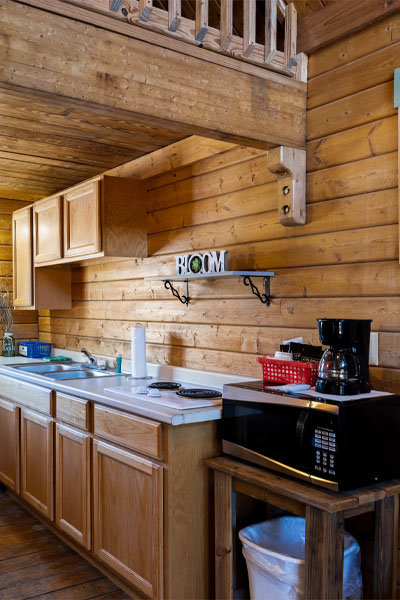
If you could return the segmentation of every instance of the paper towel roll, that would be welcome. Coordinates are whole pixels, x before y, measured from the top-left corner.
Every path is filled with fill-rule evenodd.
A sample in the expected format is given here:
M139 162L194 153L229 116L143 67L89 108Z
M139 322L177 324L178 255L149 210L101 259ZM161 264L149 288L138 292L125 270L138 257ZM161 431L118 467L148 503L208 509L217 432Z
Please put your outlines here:
M146 352L145 327L137 325L131 329L131 368L132 376L136 378L143 378L147 377L146 362Z

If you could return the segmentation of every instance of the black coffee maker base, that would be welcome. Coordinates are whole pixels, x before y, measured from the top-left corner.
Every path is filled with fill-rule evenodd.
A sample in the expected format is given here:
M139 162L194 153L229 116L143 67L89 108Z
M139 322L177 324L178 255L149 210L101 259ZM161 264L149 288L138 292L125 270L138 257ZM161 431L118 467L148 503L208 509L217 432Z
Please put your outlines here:
M321 379L318 379L316 383L316 391L322 393L327 394L344 396L357 395L361 393L364 393L371 390L361 390L361 386L359 381L329 381Z

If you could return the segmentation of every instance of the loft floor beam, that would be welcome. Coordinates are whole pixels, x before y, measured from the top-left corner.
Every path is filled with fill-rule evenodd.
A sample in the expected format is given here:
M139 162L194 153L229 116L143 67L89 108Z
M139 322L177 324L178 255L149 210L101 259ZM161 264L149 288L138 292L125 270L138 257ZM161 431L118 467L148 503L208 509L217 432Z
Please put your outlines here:
M0 7L0 44L2 54L2 67L0 82L23 89L34 89L130 112L132 121L146 122L150 126L178 130L184 135L196 134L217 139L263 148L281 145L303 148L305 143L306 85L300 82L272 72L268 78L261 78L215 64L132 38L38 8L16 0L5 0Z

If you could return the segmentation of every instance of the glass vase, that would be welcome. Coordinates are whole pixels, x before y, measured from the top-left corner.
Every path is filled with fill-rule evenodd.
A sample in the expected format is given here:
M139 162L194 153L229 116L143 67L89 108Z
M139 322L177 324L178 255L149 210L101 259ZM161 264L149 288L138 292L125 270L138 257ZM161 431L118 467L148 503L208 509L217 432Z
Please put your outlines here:
M11 357L15 356L15 341L13 336L11 332L5 332L3 336L2 343L2 356L5 357Z

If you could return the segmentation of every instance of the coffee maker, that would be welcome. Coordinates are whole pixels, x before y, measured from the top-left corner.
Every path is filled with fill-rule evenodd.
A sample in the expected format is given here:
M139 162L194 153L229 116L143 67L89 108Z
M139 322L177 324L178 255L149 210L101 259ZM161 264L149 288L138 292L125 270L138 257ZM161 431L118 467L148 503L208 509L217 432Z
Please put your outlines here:
M369 348L371 320L341 319L317 319L320 339L321 343L330 346L324 353L320 361L318 371L318 378L316 384L316 391L327 394L342 395L356 395L370 392L372 388L369 377Z

